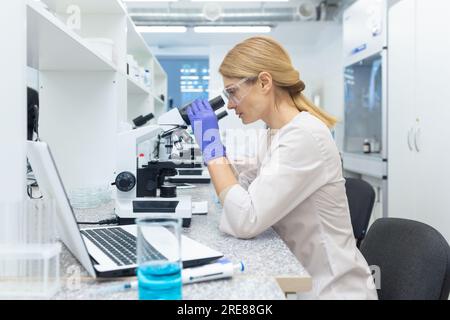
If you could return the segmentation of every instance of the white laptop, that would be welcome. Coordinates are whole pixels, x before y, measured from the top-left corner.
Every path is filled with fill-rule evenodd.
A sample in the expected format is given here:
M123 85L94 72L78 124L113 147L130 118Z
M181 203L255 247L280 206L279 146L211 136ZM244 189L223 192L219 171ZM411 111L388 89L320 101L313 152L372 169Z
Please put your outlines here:
M28 142L27 155L43 197L55 199L58 213L57 222L59 237L92 277L118 277L135 275L136 266L136 239L137 229L136 225L89 228L80 230L49 147L45 142ZM183 267L189 267L208 263L222 257L223 254L185 236L181 238ZM150 245L155 254L164 256L164 247L156 241Z

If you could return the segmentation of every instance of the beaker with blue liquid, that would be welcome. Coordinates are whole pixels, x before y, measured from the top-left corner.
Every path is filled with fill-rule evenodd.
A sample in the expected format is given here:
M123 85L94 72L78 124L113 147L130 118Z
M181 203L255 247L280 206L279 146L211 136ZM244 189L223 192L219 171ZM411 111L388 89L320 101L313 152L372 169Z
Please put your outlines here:
M138 228L137 245L137 257L138 267L137 269L139 300L182 300L182 278L181 241L181 219L166 217L150 217L135 220Z

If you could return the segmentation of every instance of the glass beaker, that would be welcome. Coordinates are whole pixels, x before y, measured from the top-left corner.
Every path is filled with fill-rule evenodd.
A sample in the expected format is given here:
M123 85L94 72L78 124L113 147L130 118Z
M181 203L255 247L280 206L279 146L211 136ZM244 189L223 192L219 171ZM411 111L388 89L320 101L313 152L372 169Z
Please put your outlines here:
M181 273L182 269L181 250L181 219L166 217L150 217L136 220L138 230L137 237L137 259L138 267L137 271L139 298L141 300L182 300L182 278Z
M61 244L57 241L56 222L56 205L54 199L35 199L13 204L0 204L0 213L4 214L4 226L0 242L0 299L49 299L60 289L60 265L59 258L61 250Z

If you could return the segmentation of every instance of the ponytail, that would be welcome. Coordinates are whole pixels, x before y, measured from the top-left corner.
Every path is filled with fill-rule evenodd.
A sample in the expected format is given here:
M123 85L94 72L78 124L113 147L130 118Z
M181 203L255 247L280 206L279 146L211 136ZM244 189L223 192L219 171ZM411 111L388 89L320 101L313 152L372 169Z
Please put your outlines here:
M307 112L311 114L319 119L323 122L331 129L336 126L337 122L336 118L329 114L319 107L317 106L304 95L303 92L305 88L303 81L299 80L296 84L288 89L293 102L298 110L302 112Z

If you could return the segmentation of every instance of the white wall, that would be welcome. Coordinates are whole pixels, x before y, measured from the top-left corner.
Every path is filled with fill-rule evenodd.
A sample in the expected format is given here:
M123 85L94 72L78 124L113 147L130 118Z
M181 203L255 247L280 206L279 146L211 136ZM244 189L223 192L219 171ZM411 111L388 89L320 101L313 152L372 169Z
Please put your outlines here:
M312 50L302 50L301 45L299 48L299 54L293 54L293 62L300 72L306 84L306 94L311 97L317 94L320 95L321 101L320 106L328 112L337 117L340 121L336 128L336 140L340 150L342 150L344 138L344 85L343 68L342 39L342 27L337 25L333 28L329 28L321 36L318 42Z
M172 46L168 47L164 46L151 46L150 48L152 53L156 56L165 56L169 57L171 56L175 57L180 56L184 56L203 57L201 56L207 57L209 56L210 46Z

